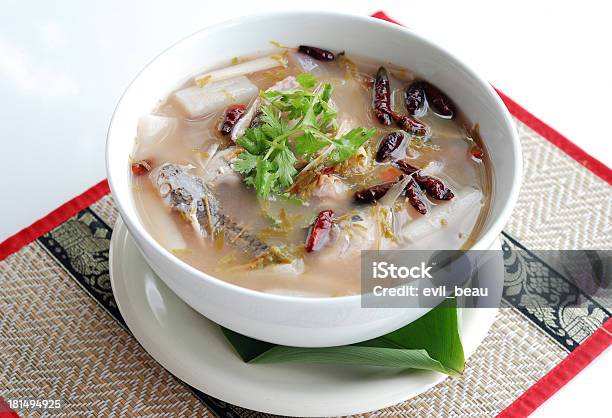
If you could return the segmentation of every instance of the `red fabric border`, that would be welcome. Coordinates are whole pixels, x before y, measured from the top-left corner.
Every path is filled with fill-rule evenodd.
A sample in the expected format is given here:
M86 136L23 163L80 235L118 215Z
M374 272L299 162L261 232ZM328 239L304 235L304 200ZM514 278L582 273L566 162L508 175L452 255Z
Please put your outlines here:
M527 417L572 379L598 356L612 344L612 318L609 319L597 330L557 365L498 415L498 418L508 418Z
M383 20L400 25L401 26L406 26L388 16L385 12L381 10L376 12L370 16L376 18Z
M0 262L10 255L67 220L80 211L86 208L110 192L109 186L107 180L103 180L80 195L67 202L31 225L3 241L0 245Z
M572 158L609 184L612 184L612 170L604 164L589 154L560 133L529 112L509 97L497 89L495 89L510 112L522 122L538 133L563 151Z
M6 401L1 397L0 398L0 418L19 418L19 416L16 412L12 410Z

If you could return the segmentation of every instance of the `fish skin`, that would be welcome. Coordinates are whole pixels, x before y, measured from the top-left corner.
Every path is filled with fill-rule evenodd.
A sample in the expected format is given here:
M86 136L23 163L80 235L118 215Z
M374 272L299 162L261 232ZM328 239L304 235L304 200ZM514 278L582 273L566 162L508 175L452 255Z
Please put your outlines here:
M151 181L166 205L183 216L202 237L206 237L222 231L224 235L224 241L244 251L258 256L269 250L268 245L261 241L251 233L227 216L221 213L220 205L217 199L200 178L190 173L191 166L187 166L169 163L165 163L151 171L149 176Z

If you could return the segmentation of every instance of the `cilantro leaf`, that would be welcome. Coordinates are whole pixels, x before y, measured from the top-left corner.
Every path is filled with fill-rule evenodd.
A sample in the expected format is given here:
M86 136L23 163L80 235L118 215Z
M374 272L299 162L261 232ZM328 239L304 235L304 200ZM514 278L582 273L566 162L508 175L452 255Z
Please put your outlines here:
M255 187L257 192L257 196L261 198L267 198L271 192L275 175L272 171L273 167L271 162L260 157L258 157L255 171L256 171L253 183Z
M243 136L236 143L244 148L232 165L233 169L241 174L247 186L255 188L258 197L264 199L273 194L279 196L286 194L298 172L295 167L297 160L296 153L309 160L320 150L329 145L334 144L334 150L326 157L321 157L321 162L326 158L328 162L337 163L344 161L354 154L360 146L375 134L375 129L356 128L339 138L333 138L337 128L337 112L329 102L334 89L328 82L315 87L317 81L315 77L304 72L295 78L302 88L289 91L267 91L260 93L263 103L259 110L261 114L259 127L248 128Z
M246 130L245 134L237 140L238 145L242 146L244 148L250 153L254 155L258 155L263 153L267 148L267 139L264 133L261 128L250 128Z
M276 175L281 186L286 188L290 186L293 182L293 177L298 173L294 166L297 161L295 156L292 151L288 148L284 148L275 154L274 161L277 167Z
M316 137L312 130L305 130L302 135L298 136L294 138L295 148L296 152L304 157L308 157L314 154L319 150L330 143L328 142Z
M317 83L317 79L312 74L306 73L302 73L297 76L296 77L296 81L301 85L304 90L308 90L313 88Z
M321 101L325 103L327 103L331 97L333 91L333 87L328 83L327 83L323 85L320 96L321 96Z
M242 174L248 174L256 168L258 160L256 155L251 154L248 150L243 151L245 152L240 153L232 165L232 168L236 171Z
M360 127L353 129L341 137L336 139L332 139L332 140L336 147L330 154L329 161L336 163L339 163L344 161L351 157L360 147L376 133L376 129L374 128L367 129Z
M262 115L260 119L262 124L260 129L269 137L274 138L283 134L286 129L286 123L281 118L279 112L275 111L275 109L265 106L261 108Z

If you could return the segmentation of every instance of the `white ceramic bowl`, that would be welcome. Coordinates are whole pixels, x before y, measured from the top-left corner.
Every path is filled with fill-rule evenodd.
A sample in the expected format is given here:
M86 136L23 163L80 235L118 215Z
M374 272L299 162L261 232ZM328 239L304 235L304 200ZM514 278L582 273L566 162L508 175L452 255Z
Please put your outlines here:
M153 269L172 291L196 310L213 321L240 333L263 340L286 345L316 347L348 344L376 337L396 329L422 316L428 309L362 309L359 296L328 298L304 298L261 293L221 281L186 264L159 245L144 228L139 219L131 192L129 158L139 117L150 112L157 102L190 76L230 60L233 56L243 56L269 50L271 40L294 46L305 44L360 55L406 67L435 84L448 94L473 122L478 122L493 166L493 199L489 217L474 249L489 249L507 221L518 195L522 166L519 140L512 120L505 106L490 85L454 57L436 45L405 28L373 18L323 12L289 12L242 17L206 28L184 39L163 52L146 66L126 90L115 111L108 132L106 156L108 178L113 196L121 215L141 252Z

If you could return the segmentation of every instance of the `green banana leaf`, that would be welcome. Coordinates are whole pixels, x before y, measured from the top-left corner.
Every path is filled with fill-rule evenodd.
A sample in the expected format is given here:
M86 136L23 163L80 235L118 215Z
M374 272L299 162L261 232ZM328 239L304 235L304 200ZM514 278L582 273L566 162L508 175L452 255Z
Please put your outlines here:
M265 363L288 362L360 365L429 370L437 371L452 376L460 375L463 371L465 364L464 354L458 330L458 312L454 299L449 299L419 319L395 331L378 338L351 345L322 348L305 348L276 345L241 335L228 329L222 328L223 333L243 361L250 363Z

